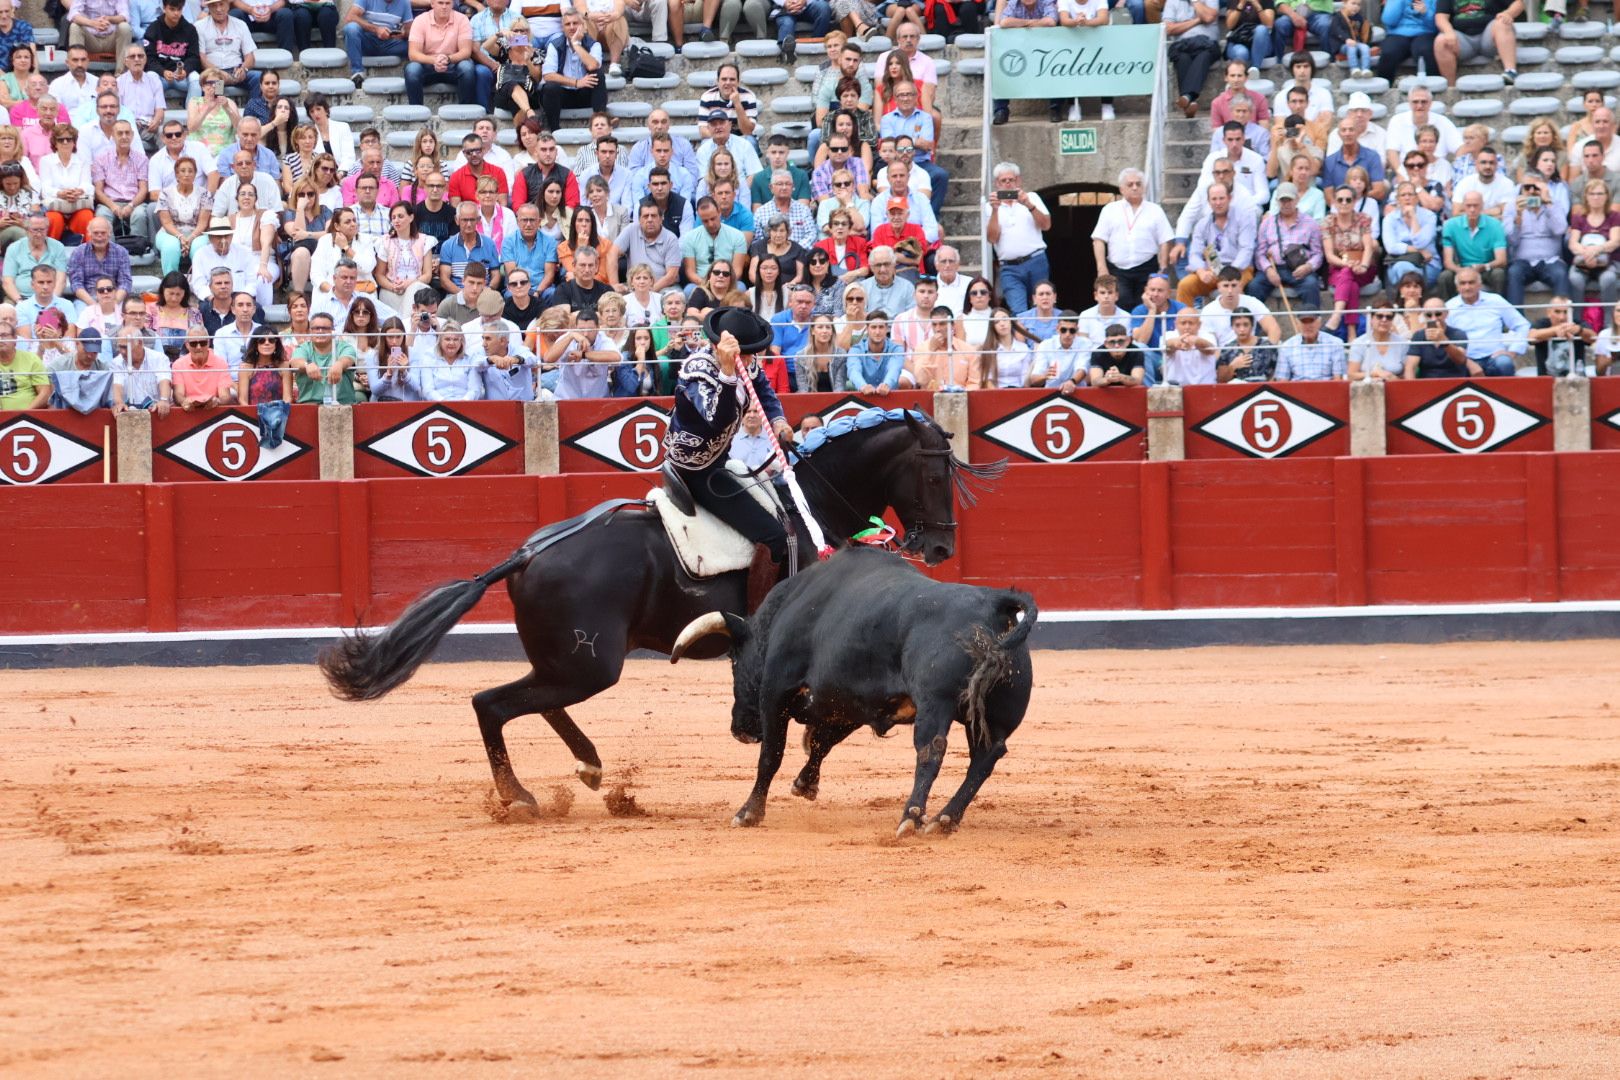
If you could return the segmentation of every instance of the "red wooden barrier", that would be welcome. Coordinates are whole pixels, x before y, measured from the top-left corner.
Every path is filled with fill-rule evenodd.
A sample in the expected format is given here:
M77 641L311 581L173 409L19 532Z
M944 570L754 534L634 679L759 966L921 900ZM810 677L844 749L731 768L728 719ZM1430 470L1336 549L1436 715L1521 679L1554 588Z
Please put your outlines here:
M319 478L318 430L317 406L293 406L288 420L285 440L273 451L263 448L259 440L256 410L248 408L212 409L187 412L174 409L165 418L152 417L153 481L163 483L203 480L236 481L261 479L292 480L315 480Z
M1331 457L1349 454L1349 384L1344 382L1293 382L1264 385L1237 383L1183 388L1183 409L1186 429L1185 450L1188 459L1278 458L1294 456Z
M0 413L0 485L30 485L60 483L100 483L109 478L116 480L116 437L112 413L103 409L86 416L69 410L46 410Z
M1067 396L1055 390L1037 389L970 392L967 396L972 460L985 461L1010 456L1020 462L1063 463L1085 461L1141 461L1146 455L1146 391L1138 388L1084 389Z
M480 401L433 404L388 402L368 404L353 411L355 451L354 472L355 478L428 477L522 474L524 467L524 423L522 403L511 401Z
M1594 450L1611 450L1620 449L1620 378L1606 378L1589 379L1590 397L1591 445Z
M941 578L1028 588L1047 609L1125 609L1620 599L1620 451L1590 453L1108 463L1082 469L1018 464L978 506L961 508L958 558L937 571ZM252 485L71 485L0 489L0 555L26 583L0 611L0 634L350 625L387 620L417 593L442 580L474 574L499 561L539 525L582 511L607 497L644 495L649 478L632 472L569 475L468 477L453 485L410 479ZM502 622L511 614L504 589L496 588L471 617Z
M1467 380L1426 380L1385 382L1388 454L1481 453L1510 449L1514 451L1541 451L1553 449L1551 378L1484 378Z

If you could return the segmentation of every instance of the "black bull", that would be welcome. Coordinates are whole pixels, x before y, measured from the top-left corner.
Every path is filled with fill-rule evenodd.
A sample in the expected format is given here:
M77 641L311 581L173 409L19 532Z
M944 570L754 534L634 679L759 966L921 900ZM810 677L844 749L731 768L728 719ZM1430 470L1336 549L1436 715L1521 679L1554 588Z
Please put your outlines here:
M378 699L409 679L456 623L470 612L491 585L504 580L514 609L514 622L532 670L519 680L475 694L473 702L499 798L511 808L513 821L535 812L535 801L514 774L504 737L504 725L519 716L541 713L574 755L578 777L591 788L599 787L603 766L594 744L576 725L566 709L615 685L632 649L670 651L681 628L706 611L744 611L746 570L695 580L683 571L655 512L638 505L607 504L541 530L500 563L476 577L444 584L416 599L386 630L353 634L321 655L321 667L335 695L353 701ZM828 440L796 469L809 503L830 538L848 537L869 526L868 518L893 507L906 529L904 547L934 564L955 554L955 495L972 500L970 481L987 481L999 476L1005 464L968 465L951 454L949 436L929 418L908 412L903 421L889 420ZM815 559L801 543L802 558Z
M715 612L694 621L678 638L670 660L676 663L691 645L712 634L730 635L734 686L732 731L741 741L762 743L755 787L732 823L752 826L763 820L767 791L782 761L789 720L804 722L810 758L794 785L795 794L815 798L821 761L830 749L862 725L883 734L896 724L913 722L916 753L914 785L898 829L952 830L1006 749L1006 738L1020 725L1029 701L1033 681L1027 639L1039 613L1031 597L1019 592L933 582L892 554L870 549L850 549L777 586L751 619ZM953 719L966 728L971 761L964 782L936 818L925 818L926 801L942 765Z

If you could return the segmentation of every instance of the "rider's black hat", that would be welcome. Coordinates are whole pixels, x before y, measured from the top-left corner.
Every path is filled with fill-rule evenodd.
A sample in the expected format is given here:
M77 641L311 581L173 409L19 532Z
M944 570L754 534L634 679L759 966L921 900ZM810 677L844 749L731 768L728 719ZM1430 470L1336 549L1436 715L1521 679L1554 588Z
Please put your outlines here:
M718 343L723 333L730 332L737 340L742 354L749 355L761 353L769 350L775 342L771 324L750 310L736 307L721 307L714 310L705 318L703 327L705 335L711 342Z

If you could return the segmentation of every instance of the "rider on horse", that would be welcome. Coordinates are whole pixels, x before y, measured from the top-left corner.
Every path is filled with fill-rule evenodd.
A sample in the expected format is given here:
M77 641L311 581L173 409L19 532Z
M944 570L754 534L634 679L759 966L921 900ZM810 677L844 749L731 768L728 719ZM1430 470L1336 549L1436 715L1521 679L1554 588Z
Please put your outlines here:
M752 612L777 580L779 566L787 557L788 538L782 524L748 495L744 481L725 469L731 442L747 410L760 407L781 445L792 444L792 429L784 417L781 405L758 363L758 357L773 346L771 325L748 309L716 308L704 321L704 332L712 347L690 354L680 369L665 444L666 458L685 482L693 500L757 545L748 581L748 612Z

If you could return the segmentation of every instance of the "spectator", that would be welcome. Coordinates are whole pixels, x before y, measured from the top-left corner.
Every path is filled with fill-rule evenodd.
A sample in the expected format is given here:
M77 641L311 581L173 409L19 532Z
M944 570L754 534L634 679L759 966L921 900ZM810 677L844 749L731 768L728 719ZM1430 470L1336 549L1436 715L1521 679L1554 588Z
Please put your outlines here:
M33 27L28 21L16 19L16 7L12 0L0 0L0 56L5 57L0 62L0 68L8 71L12 70L12 62L10 56L12 50L21 46L30 45L35 41Z
M595 247L582 247L574 254L573 277L557 288L553 298L556 303L566 305L577 311L589 306L593 308L600 299L613 292L612 286L598 278L600 258Z
M1235 118L1231 114L1232 103L1240 98L1246 98L1251 102L1254 110L1252 120L1261 124L1268 124L1271 118L1271 112L1263 95L1247 87L1249 61L1234 58L1227 63L1224 70L1225 89L1211 101L1211 127L1213 131L1223 130L1225 123ZM1266 10L1272 9L1269 0L1256 0Z
M1358 167L1366 169L1372 183L1369 194L1380 202L1388 192L1388 186L1384 179L1384 165L1378 152L1372 148L1360 146L1360 134L1355 121L1347 117L1339 122L1338 129L1340 144L1337 150L1329 153L1322 162L1320 181L1325 190L1342 186L1346 181L1349 170Z
M414 105L422 105L425 86L430 83L455 85L460 104L471 104L477 101L477 66L472 57L471 25L467 17L453 9L453 0L430 0L428 13L411 21L408 39L408 61L405 68L407 100Z
M115 415L131 409L150 410L159 418L167 417L173 402L173 394L169 362L164 353L155 346L155 340L140 327L129 325L132 304L125 303L126 325L114 335L112 411ZM0 337L0 359L12 344L8 339ZM144 318L144 306L138 314Z
M1117 322L1129 324L1131 320L1131 311L1118 306L1118 283L1110 274L1100 274L1094 279L1093 288L1094 305L1079 312L1079 333L1093 349L1101 346L1107 327Z
M1261 301L1267 300L1275 289L1292 288L1307 309L1319 310L1321 282L1318 276L1323 264L1321 231L1315 219L1298 212L1298 190L1292 181L1280 183L1275 194L1278 210L1266 216L1258 227L1257 272L1245 291Z
M940 304L959 315L965 308L966 292L969 282L967 276L960 273L960 253L954 246L946 244L936 249L934 255L936 279Z
M700 266L709 266L718 260L730 261L735 279L740 279L746 267L748 242L743 232L723 223L718 205L713 198L705 196L697 202L698 227L688 231L680 238L684 280L696 284L700 279ZM862 246L864 263L864 242Z
M359 88L364 80L363 58L370 56L384 56L406 59L408 51L407 41L414 12L411 0L354 0L344 17L343 28L344 45L355 87Z
M955 314L950 308L940 305L931 311L930 338L910 354L910 367L914 384L924 391L963 391L982 388L986 385L981 353L969 348L965 339L957 332ZM820 330L822 317L818 317L816 329ZM802 379L800 389L807 389Z
M1458 378L1484 375L1482 367L1470 358L1467 350L1468 336L1466 332L1446 326L1448 313L1445 303L1436 297L1430 297L1422 303L1423 329L1410 340L1404 375L1405 379L1422 378Z
M166 94L184 95L191 89L202 68L201 59L202 53L197 24L185 17L185 0L163 0L160 17L147 26L143 42L151 69L162 81Z
M255 46L246 22L229 18L229 0L203 0L207 16L198 26L198 35L201 46L201 63L205 69L216 69L225 85L242 87L248 98L257 97L261 75L254 63Z
M811 37L824 37L831 25L832 17L831 5L826 0L774 0L772 14L776 29L776 38L784 62L790 65L795 62L797 42L797 24L802 21L809 23Z
M732 112L718 109L704 114L708 127L708 134L696 151L700 171L709 170L710 161L718 152L723 151L730 155L735 166L735 178L743 185L750 183L752 176L761 169L761 164L753 144L745 138L735 136L733 132ZM702 193L701 184L697 192Z
M1570 297L1559 293L1553 297L1543 316L1532 325L1528 338L1535 351L1537 375L1580 377L1587 373L1587 356L1599 337L1596 332L1575 320Z
M1044 385L1044 372L1035 372L1033 347L1036 343L1013 318L1005 308L997 308L990 314L989 331L984 347L984 367L994 386L1002 388L1018 388Z
M1254 122L1254 105L1248 96L1240 96L1234 99L1228 111L1230 122L1239 124L1244 134L1244 145L1260 155L1263 161L1268 159L1271 145L1271 133L1267 126ZM1211 150L1219 150L1224 144L1224 126L1211 132ZM1269 195L1269 187L1264 194Z
M655 171L665 179L662 194L665 203L673 193L681 210L694 195L697 184L697 176L675 160L673 138L666 133L660 136L653 136L649 163L636 170L632 175L629 190L631 200L636 203L652 194L653 179Z
M1230 320L1231 338L1223 347L1217 363L1216 376L1218 382L1265 382L1271 380L1277 363L1276 346L1271 338L1257 336L1255 316L1244 310L1233 315Z
M1484 213L1499 220L1504 218L1514 201L1517 190L1514 180L1498 171L1499 159L1496 151L1491 146L1484 146L1474 156L1474 173L1457 181L1453 188L1452 197L1454 202L1461 203L1470 192L1478 192L1482 197L1482 208Z
M1383 0L1381 20L1386 32L1375 72L1377 76L1393 83L1400 68L1410 59L1427 70L1438 70L1434 54L1436 29L1435 12L1438 0ZM1392 120L1391 131L1396 126ZM1413 121L1420 126L1423 121Z
M1538 181L1543 188L1544 201L1555 207L1567 218L1573 207L1571 193L1568 185L1563 179L1560 166L1561 153L1550 147L1545 147L1532 152L1520 181Z
M1058 0L1001 0L995 24L1003 28L1033 28L1056 27L1058 23ZM996 99L993 103L993 123L999 125L1007 123L1011 113L1008 99ZM1069 98L1054 98L1049 101L1049 115L1052 122L1059 122L1064 119ZM1187 3L1189 0L1172 0L1172 2ZM1203 70L1207 73L1208 63Z
M1600 181L1612 196L1620 195L1620 171L1608 169L1605 165L1601 149L1596 142L1588 142L1578 151L1579 163L1571 162L1569 184L1573 196L1577 192L1583 192L1587 184Z
M1320 313L1313 311L1300 311L1296 317L1299 333L1282 343L1278 351L1278 361L1273 377L1276 381L1343 380L1347 373L1347 355L1345 345L1339 338L1321 333L1322 323Z
M297 395L293 371L281 338L267 328L258 327L247 341L237 375L237 400L244 405L254 407L278 400L292 405Z
M638 207L636 223L625 227L616 237L609 254L609 265L616 265L622 260L629 266L646 265L654 276L650 288L660 292L679 283L682 262L681 243L678 237L664 226L663 217L654 201L647 199Z
M1409 110L1390 117L1385 136L1385 157L1388 172L1395 172L1403 160L1417 145L1418 131L1427 126L1433 126L1440 137L1436 152L1448 158L1460 149L1462 141L1461 134L1449 118L1433 110L1433 94L1426 86L1414 85L1408 92L1407 99ZM1384 46L1386 53L1389 47L1387 38Z
M872 247L886 247L895 251L901 275L909 281L915 282L923 270L923 261L929 245L922 227L908 221L909 206L906 199L891 197L887 203L887 220L872 231Z
M1567 215L1553 203L1543 180L1527 174L1523 182L1506 229L1510 247L1510 260L1506 275L1506 298L1513 307L1523 307L1526 287L1532 281L1544 282L1555 294L1563 295L1570 291L1568 271L1563 259L1563 244L1569 225Z
M1129 167L1117 176L1122 198L1103 206L1091 237L1097 267L1104 268L1118 282L1121 305L1134 308L1150 276L1170 269L1171 228L1160 206L1145 200L1145 173ZM989 236L1001 259L1001 290L1008 303L1021 308L1027 303L1027 286L1050 276L1044 243L1035 253L1009 265L1012 252L1003 253L998 237L998 214L992 209ZM1018 172L1016 166L1005 164L996 166L995 177L998 199L1005 201L1002 191L1018 192ZM1050 218L1038 196L1015 197L1019 206L1028 207L1031 217L1038 206L1039 216L1032 221L1041 232L1050 227ZM1008 169L1008 184L1003 184L1003 169ZM1020 270L1016 275L1009 272L1010 265Z
M546 364L559 366L560 373L554 393L559 400L607 397L609 375L623 356L598 334L595 308L586 308L578 311L573 329L559 334L546 350L543 359Z
M1201 180L1178 217L1175 228L1175 238L1169 253L1171 264L1183 268L1191 236L1197 232L1210 211L1208 196L1210 188L1219 183L1227 192L1229 212L1246 216L1257 223L1261 215L1261 204L1256 203L1247 193L1235 184L1236 172L1233 163L1223 156L1213 161L1210 176L1207 182Z
M1571 259L1569 271L1569 293L1577 303L1583 302L1595 277L1603 305L1612 306L1620 296L1620 269L1613 265L1613 254L1620 249L1620 214L1613 209L1613 194L1601 181L1591 180L1584 185L1582 204L1570 220L1567 240Z
M1269 192L1266 177L1266 159L1245 144L1246 132L1241 123L1234 120L1227 123L1222 131L1222 147L1211 152L1204 161L1200 178L1201 182L1211 178L1214 164L1223 159L1227 160L1233 167L1236 185L1257 204L1265 200Z
M235 403L235 386L224 358L212 350L208 333L200 326L191 329L186 336L183 355L171 364L171 380L176 404L185 412L224 406Z
M1233 267L1227 266L1219 272L1215 299L1205 305L1199 313L1204 330L1224 349L1234 338L1233 321L1240 314L1250 314L1254 327L1273 343L1280 337L1280 328L1264 303L1244 293L1245 275Z
M456 207L457 233L438 247L438 286L447 295L461 289L463 275L468 263L477 260L487 268L500 266L499 251L489 239L478 231L478 208L469 202ZM492 287L499 287L499 271L493 274Z
M1089 350L1078 334L1078 316L1071 310L1058 311L1052 335L1044 339L1035 347L1035 351L1032 375L1044 375L1044 386L1070 393L1087 384L1089 373Z
M134 128L128 121L119 120L114 126L114 146L95 157L92 167L92 176L98 215L112 223L122 234L140 236L150 241L152 232L147 182L147 158L134 148Z
M95 304L83 308L78 314L77 324L81 334L88 329L93 329L108 337L122 325L123 317L117 296L116 284L109 278L98 278L94 285Z
M68 230L83 237L94 216L94 187L89 159L77 152L78 134L72 127L63 125L53 129L50 139L55 151L38 162L41 195L46 204L50 236L57 240ZM50 103L48 98L41 98L42 102Z
M1415 269L1422 274L1426 283L1432 286L1439 277L1441 265L1438 222L1435 213L1419 204L1417 187L1409 181L1398 185L1391 210L1383 219L1381 230L1384 252L1388 260L1385 267L1386 279L1391 287L1396 286L1403 277Z
M1291 77L1274 96L1272 108L1274 114L1283 118L1290 113L1289 96L1291 90L1298 88L1304 91L1306 100L1302 116L1308 125L1322 125L1324 131L1327 123L1331 123L1334 107L1331 89L1323 82L1314 79L1317 70L1314 58L1309 52L1297 50L1288 58ZM1282 33L1281 25L1287 18L1279 7L1277 35Z
M715 122L714 112L724 113L739 135L748 138L754 136L759 109L759 102L753 91L741 83L739 65L727 60L717 68L715 84L706 90L698 99L699 115L708 117L710 123ZM750 175L758 168L756 159L754 168L747 170Z
M948 184L948 173L933 161L937 138L932 115L916 107L916 87L914 83L901 83L896 86L894 95L895 109L883 117L880 129L881 135L898 139L902 136L910 137L914 151L914 163L928 176L930 184L930 203L936 217L943 210Z
M1453 331L1461 331L1468 336L1467 355L1488 375L1511 376L1515 374L1517 358L1528 350L1529 322L1499 294L1483 291L1480 271L1475 267L1467 267L1456 274L1457 295L1447 302L1448 322Z
M102 336L97 330L85 329L79 336L67 363L55 365L48 373L53 388L49 400L50 407L69 409L85 415L110 405L113 372L102 356Z
M1442 252L1444 267L1439 279L1440 291L1448 296L1454 291L1456 279L1462 270L1472 267L1479 268L1492 287L1493 294L1504 285L1507 262L1507 241L1505 229L1499 219L1484 214L1484 197L1477 189L1461 198L1462 214L1447 220L1441 231Z
M254 298L250 293L234 293L230 299L231 321L223 324L213 331L213 349L225 362L231 374L234 386L237 371L247 350L249 341L254 333L265 329L255 318L257 310Z
M1198 312L1184 308L1176 314L1173 332L1163 335L1160 343L1164 359L1162 366L1165 382L1170 385L1209 385L1215 383L1218 350L1214 340L1202 333Z
M1330 56L1343 52L1352 78L1372 78L1371 62L1372 22L1362 13L1362 0L1342 0L1339 11L1333 15L1330 31L1325 43L1326 50Z
M1232 269L1238 276L1240 288L1253 279L1257 222L1253 211L1238 213L1232 211L1230 194L1223 184L1215 183L1208 188L1209 213L1202 220L1191 238L1188 257L1188 273L1181 278L1177 290L1178 299L1185 304L1190 304L1214 291L1218 279L1226 269Z
M1435 215L1437 221L1450 210L1450 195L1448 185L1431 178L1430 160L1425 152L1420 149L1408 152L1404 162L1406 179L1415 189L1418 205ZM1399 202L1391 202L1386 208L1386 213L1393 213Z
M1331 34L1334 0L1292 0L1292 3L1278 3L1273 33L1280 39L1283 48L1304 49L1308 40L1313 39L1325 49Z
M1406 360L1409 350L1409 340L1394 331L1395 312L1385 305L1371 312L1369 332L1358 337L1349 350L1348 377L1351 381L1400 379L1404 377Z
M1511 86L1517 77L1514 20L1524 9L1523 0L1434 0L1436 35L1433 47L1437 70L1451 85L1455 85L1459 66L1477 57L1500 58L1505 81Z
M1356 131L1358 145L1375 153L1381 163L1384 159L1387 142L1386 130L1372 120L1373 109L1370 97L1365 92L1357 91L1349 95L1345 109L1345 119L1352 122ZM1339 150L1342 144L1342 138L1336 130L1328 142L1327 150L1330 155Z
M1219 54L1217 17L1218 9L1196 0L1166 0L1161 18L1164 31L1170 42L1167 53L1168 58L1175 71L1179 95L1174 104L1188 118L1194 117L1198 109L1197 101L1211 66ZM1054 105L1052 120L1062 119Z
M1163 336L1173 332L1175 316L1186 306L1172 298L1169 277L1161 272L1150 276L1143 290L1142 302L1131 310L1132 338L1143 349L1147 367L1147 385L1154 385L1162 380L1161 348Z
M21 299L19 283L30 282L33 269L40 265L47 265L57 272L56 292L60 293L67 287L67 273L68 251L61 243L48 235L48 221L43 213L36 212L28 216L25 223L26 238L14 242L6 248L3 264L3 276L0 281L6 299L14 303Z
M1145 353L1133 339L1123 323L1110 323L1103 330L1097 345L1090 354L1089 384L1093 387L1106 388L1144 385L1146 378Z
M1236 65L1245 80L1249 66L1259 67L1277 57L1280 52L1274 51L1273 28L1276 18L1275 5L1271 0L1233 0L1224 19L1227 32L1226 57L1233 62L1228 65L1228 92L1231 88L1232 66Z
M872 246L868 254L871 279L867 286L867 304L870 309L889 311L904 311L914 305L914 288L911 282L897 274L898 265L894 249L886 246Z
M334 316L327 312L317 312L309 317L310 338L294 351L293 364L298 403L353 405L359 400L354 381L356 353L349 339L334 336Z
M863 53L859 46L849 41L840 31L828 35L826 41L830 61L819 70L812 87L812 99L815 109L809 143L809 151L815 160L822 126L839 105L839 88L843 79L855 82L858 107L870 110L873 98L873 87L861 64Z
M1337 332L1343 323L1347 310L1358 307L1361 288L1377 279L1378 274L1375 262L1377 247L1377 231L1372 219L1357 210L1355 192L1347 185L1334 190L1333 209L1322 224L1323 257L1328 281L1334 297L1333 312L1325 327L1330 332ZM1353 319L1349 337L1353 341L1355 334L1354 325L1360 319Z
M453 325L465 325L479 317L479 301L487 290L489 273L485 265L475 260L469 263L464 273L461 290L444 298L439 302L436 313L439 318Z
M25 329L33 327L41 314L48 310L56 310L63 318L66 325L76 325L78 317L77 310L71 300L56 296L57 276L55 271L47 265L42 264L34 267L30 279L31 295L16 305L18 326ZM116 287L113 296L117 297Z
M103 275L112 277L119 287L120 300L132 287L130 259L124 247L112 242L112 226L105 218L95 218L86 228L86 242L73 250L68 259L69 284L73 297L82 303L92 303L94 299L90 291L96 278Z
M476 202L478 181L487 177L495 182L499 200L504 204L507 200L509 185L503 170L485 160L485 142L478 134L470 133L463 138L462 151L466 163L452 172L449 181L448 196L451 203L458 206L465 201Z

